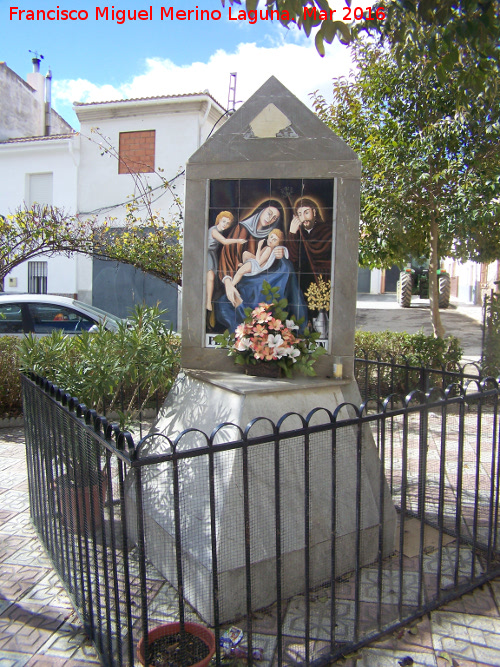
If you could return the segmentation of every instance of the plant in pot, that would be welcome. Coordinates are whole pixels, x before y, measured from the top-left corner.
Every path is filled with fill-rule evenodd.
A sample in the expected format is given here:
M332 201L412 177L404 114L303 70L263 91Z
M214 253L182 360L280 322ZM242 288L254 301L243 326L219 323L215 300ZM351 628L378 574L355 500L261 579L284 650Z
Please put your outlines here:
M105 468L99 472L96 468L91 474L78 473L74 469L60 475L54 480L58 502L58 509L67 527L80 533L84 532L86 521L89 528L99 529L102 524L102 508L106 500L107 492L107 477Z
M86 525L89 530L101 528L102 523L102 511L107 495L107 471L98 444L90 439L89 442L75 442L72 438L72 434L65 429L65 424L59 424L60 428L48 429L47 466L47 476L55 497L55 507L67 528L76 532L84 533Z
M149 667L206 667L215 653L216 645L214 633L205 626L191 622L173 622L155 628L147 634L147 647L143 637L139 642L137 649L137 657L140 663Z
M298 321L286 311L288 301L279 297L278 287L272 287L265 281L262 288L262 293L266 300L253 309L249 308L245 309L246 319L232 332L227 331L216 336L215 341L219 347L227 349L229 356L233 356L236 364L245 366L245 372L250 375L259 375L269 377L279 377L283 375L290 378L296 370L308 376L315 376L314 363L326 350L316 342L321 335L317 332L311 332L307 329L299 333L303 320Z

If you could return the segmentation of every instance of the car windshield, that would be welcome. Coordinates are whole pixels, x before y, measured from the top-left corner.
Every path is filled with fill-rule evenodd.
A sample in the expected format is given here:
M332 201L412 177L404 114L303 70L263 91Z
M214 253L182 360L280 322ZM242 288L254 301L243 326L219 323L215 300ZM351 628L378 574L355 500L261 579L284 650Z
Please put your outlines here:
M91 314L94 314L97 319L101 320L105 319L110 320L118 326L119 323L123 322L123 319L119 317L98 308L94 306L86 304L82 304L81 302L73 301L73 305L77 308L82 307Z

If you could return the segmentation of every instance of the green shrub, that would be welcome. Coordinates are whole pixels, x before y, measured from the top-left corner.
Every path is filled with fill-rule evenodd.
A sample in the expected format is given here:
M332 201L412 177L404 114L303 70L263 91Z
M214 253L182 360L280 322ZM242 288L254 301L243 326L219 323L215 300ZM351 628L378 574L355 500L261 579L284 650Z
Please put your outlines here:
M404 332L393 332L389 331L375 332L357 330L355 334L355 356L364 358L366 354L368 359L379 359L385 361L408 362L409 365L430 368L440 368L444 366L447 370L458 370L463 351L457 338L453 336L442 339L426 335L422 331L411 334Z
M160 318L162 311L157 307L137 306L132 317L121 325L117 332L106 330L102 325L93 333L85 331L78 335L67 336L60 331L55 331L49 336L38 338L29 335L20 341L19 350L21 368L26 371L30 370L46 378L81 402L103 414L118 412L122 426L134 421L139 413L157 400L161 403L167 394L178 372L180 357L180 340L177 334L171 331Z
M178 372L180 360L180 339L160 320L161 311L157 308L137 307L129 325L120 327L119 332L112 332L100 327L96 333L83 332L79 335L65 336L58 330L49 336L40 338L29 336L23 339L0 337L0 417L20 415L22 411L19 366L47 378L82 402L102 413L119 412L122 423L133 421L139 410L144 409L157 397L160 404L167 394ZM429 368L452 370L458 369L462 351L457 338L436 339L421 332L414 334L404 333L355 331L355 357L365 358ZM368 368L359 363L357 379L360 385L377 388L381 395L387 394L390 388L405 392L406 385L417 387L420 376L418 372L409 373L403 370Z
M18 347L19 338L8 336L2 336L0 340L0 418L16 417L22 414L22 401L20 375L18 370L19 366Z
M406 394L416 388L428 390L432 386L446 386L454 381L453 377L442 372L447 371L451 372L460 370L460 361L463 351L457 338L452 336L442 339L438 339L420 332L412 334L386 331L378 332L355 331L355 357L384 362L388 365L356 363L356 379L364 399L384 397L392 393ZM433 369L440 372L432 373L426 372L423 378L420 368ZM415 366L416 370L408 369ZM425 380L425 387L421 384Z

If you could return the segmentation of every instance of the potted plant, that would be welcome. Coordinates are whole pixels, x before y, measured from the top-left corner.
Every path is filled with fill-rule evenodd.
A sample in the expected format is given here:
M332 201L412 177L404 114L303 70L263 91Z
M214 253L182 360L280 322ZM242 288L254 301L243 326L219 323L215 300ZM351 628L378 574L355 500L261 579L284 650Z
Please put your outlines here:
M235 363L245 366L247 374L275 377L282 375L292 377L293 372L298 371L309 376L315 376L313 365L326 350L316 342L321 334L310 332L306 329L303 333L299 333L302 320L298 321L286 311L288 300L280 298L277 287L273 288L265 281L261 292L267 300L253 309L249 308L245 309L246 319L232 332L227 331L216 336L215 341L219 347L227 349L229 356L233 356Z
M93 442L86 443L74 442L67 432L63 438L64 427L53 429L48 425L46 429L47 445L46 453L47 465L47 476L55 497L55 506L62 520L68 529L80 533L85 532L85 525L90 530L100 528L102 523L102 508L106 500L108 484L107 472L104 459L97 443ZM91 411L94 417L95 412Z
M215 653L216 645L214 632L202 625L191 622L173 622L155 628L147 634L147 650L142 637L137 647L137 657L141 665L152 667L206 667Z
M90 528L99 529L102 523L102 516L101 507L105 504L107 493L107 478L105 469L99 472L96 468L95 475L78 475L73 469L60 475L54 480L59 512L66 526L71 530L81 533L85 531L85 520Z
M326 338L328 334L328 324L329 326L328 314L330 307L331 280L324 280L321 274L315 282L311 283L305 294L309 310L318 310L318 316L313 319L313 325L316 331L320 334L321 338Z

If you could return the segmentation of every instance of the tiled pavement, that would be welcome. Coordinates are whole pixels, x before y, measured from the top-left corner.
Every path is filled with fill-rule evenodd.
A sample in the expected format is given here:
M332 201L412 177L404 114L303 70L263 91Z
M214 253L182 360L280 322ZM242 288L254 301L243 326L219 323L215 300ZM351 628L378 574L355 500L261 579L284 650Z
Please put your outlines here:
M23 428L0 429L0 667L50 667L100 665L96 652L83 632L77 617L30 524L28 490L24 451ZM443 608L424 617L418 622L363 649L357 654L337 663L350 667L386 667L401 665L440 667L500 667L500 582L499 578ZM304 622L299 599L290 601L286 622L292 635L292 625ZM254 638L266 643L270 638L269 619L263 619L261 633L256 626ZM318 598L312 610L317 616L315 627L321 626L321 607L324 601ZM294 653L294 643L287 643L286 654L289 659ZM296 645L296 655L299 659L302 646ZM364 584L368 596L370 588L368 579ZM412 596L411 584L404 594ZM321 644L321 635L313 643ZM346 639L350 629L346 626ZM349 617L349 609L344 616Z

